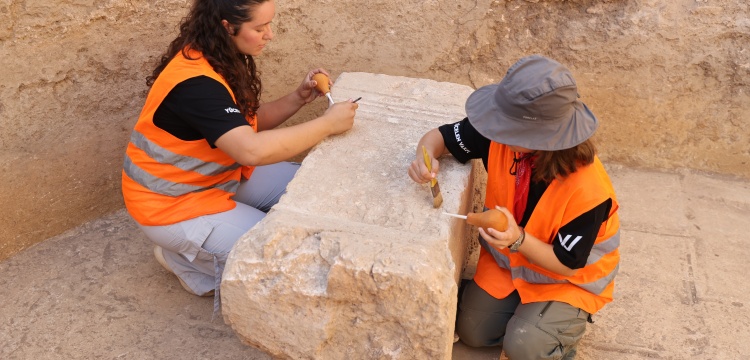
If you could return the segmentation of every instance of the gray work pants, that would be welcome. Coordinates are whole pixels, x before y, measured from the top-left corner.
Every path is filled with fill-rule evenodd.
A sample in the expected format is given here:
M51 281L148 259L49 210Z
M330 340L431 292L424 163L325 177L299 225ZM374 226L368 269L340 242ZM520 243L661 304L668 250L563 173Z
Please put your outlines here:
M256 167L250 178L242 182L233 198L237 203L236 207L228 211L204 216L165 226L140 226L148 238L157 245L162 247L165 260L174 273L198 295L202 295L214 290L218 290L227 256L237 240L265 216L272 206L277 203L299 167L297 163L283 162L270 165Z
M552 359L574 359L578 342L584 334L589 313L565 303L553 301L521 304L519 294L515 291L503 299L497 299L487 293L472 280L466 284L461 296L457 317L456 330L461 340L466 344L473 347L494 346L502 345L507 356L513 360Z

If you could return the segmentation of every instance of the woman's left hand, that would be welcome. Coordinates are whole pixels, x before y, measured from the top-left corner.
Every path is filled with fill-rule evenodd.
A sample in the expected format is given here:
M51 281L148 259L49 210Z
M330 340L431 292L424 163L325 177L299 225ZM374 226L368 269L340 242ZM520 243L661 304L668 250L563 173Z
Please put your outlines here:
M325 95L315 88L316 81L311 78L318 73L323 73L329 78L328 82L330 87L332 84L329 73L321 68L317 68L307 73L304 79L296 91L299 98L306 104L310 103L318 97Z
M503 249L511 245L519 238L521 230L517 224L515 219L511 213L506 209L508 208L496 206L495 208L499 210L505 214L508 220L508 227L506 231L501 231L491 228L483 229L485 228L479 228L480 235L492 246L497 249Z

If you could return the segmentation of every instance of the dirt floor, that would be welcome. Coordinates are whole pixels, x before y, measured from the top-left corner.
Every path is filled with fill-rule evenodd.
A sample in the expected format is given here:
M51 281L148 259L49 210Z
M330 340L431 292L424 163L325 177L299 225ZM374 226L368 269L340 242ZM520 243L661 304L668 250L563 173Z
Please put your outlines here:
M608 167L621 204L621 267L616 280L615 300L594 316L595 323L589 325L579 348L578 360L704 359L719 360L747 360L750 356L750 285L745 278L750 250L747 246L746 221L750 216L750 181L739 181L687 171L672 173L644 171L625 167ZM65 232L0 263L0 287L4 291L0 306L0 359L237 359L268 360L272 357L258 349L245 345L220 318L212 319L212 299L193 296L183 290L176 277L162 268L153 257L153 247L123 209ZM458 342L453 349L453 360L498 360L498 348L473 349Z

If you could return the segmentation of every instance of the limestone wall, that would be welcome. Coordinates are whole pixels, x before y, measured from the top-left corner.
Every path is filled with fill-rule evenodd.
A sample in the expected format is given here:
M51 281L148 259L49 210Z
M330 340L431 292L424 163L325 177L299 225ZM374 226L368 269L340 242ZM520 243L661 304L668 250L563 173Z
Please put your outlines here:
M597 137L603 160L629 165L667 169L686 167L750 178L750 105L750 11L745 0L480 0L470 1L424 0L336 1L277 0L276 38L259 60L267 100L291 90L310 67L324 66L334 74L359 71L446 81L476 87L499 81L508 66L521 56L538 52L555 58L571 67L580 85L582 98L603 121ZM147 90L144 79L172 37L189 4L189 0L48 0L0 0L0 191L0 259L80 223L122 207L119 190L119 170L126 141ZM299 122L321 111L322 101L301 112L292 122Z

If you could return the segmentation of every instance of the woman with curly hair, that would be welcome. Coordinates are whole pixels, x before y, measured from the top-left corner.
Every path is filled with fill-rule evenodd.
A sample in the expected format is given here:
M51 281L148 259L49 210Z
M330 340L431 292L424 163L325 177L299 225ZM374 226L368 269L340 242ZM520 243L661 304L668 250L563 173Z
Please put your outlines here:
M159 263L177 276L184 289L195 295L210 296L218 289L226 257L237 239L263 218L284 192L299 165L284 161L312 147L328 136L343 133L352 127L357 104L349 101L333 104L322 116L297 125L277 128L301 108L323 94L316 90L312 75L325 72L322 68L310 71L296 90L272 102L260 103L261 83L254 59L274 37L271 22L275 15L275 2L271 0L196 0L180 27L180 33L171 43L147 82L151 88L127 147L122 176L122 190L127 209L148 238L156 244L154 252Z

